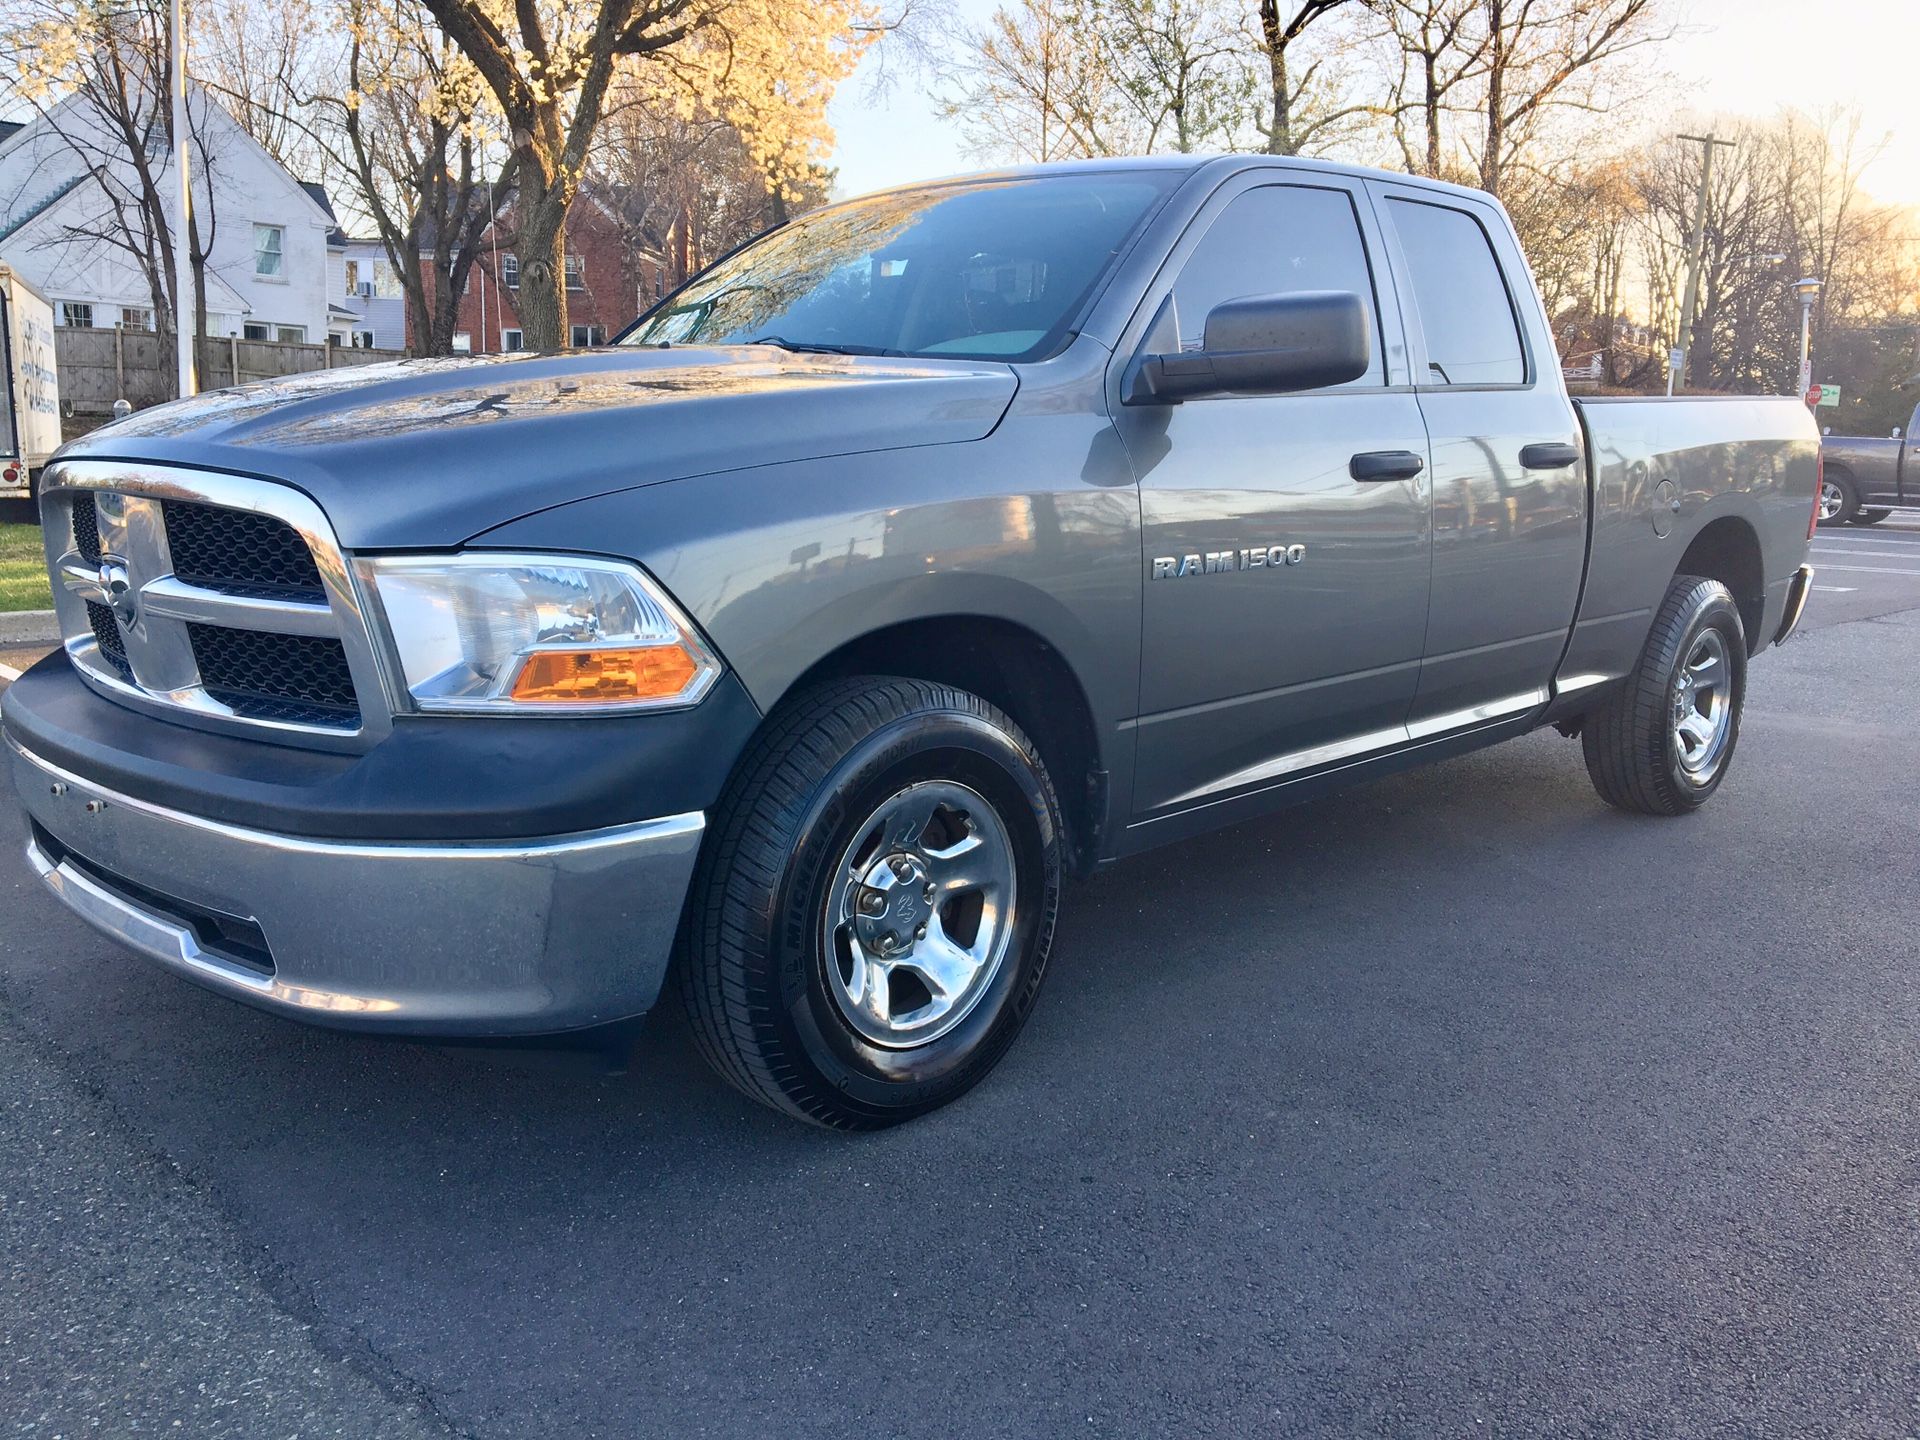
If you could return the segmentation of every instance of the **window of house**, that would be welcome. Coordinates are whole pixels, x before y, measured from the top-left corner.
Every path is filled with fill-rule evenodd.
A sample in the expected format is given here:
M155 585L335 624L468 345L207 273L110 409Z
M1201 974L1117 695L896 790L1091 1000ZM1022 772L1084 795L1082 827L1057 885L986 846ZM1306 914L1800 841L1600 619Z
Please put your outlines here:
M383 299L400 299L404 293L402 285L389 261L376 259L372 264L372 293L374 298Z
M121 311L121 324L124 329L151 331L155 329L154 311L149 307L122 306Z
M300 325L278 325L276 329L276 339L281 343L305 343L307 336L306 326Z
M470 354L472 350L472 337L470 332L455 332L452 338L452 348L454 353L461 354Z
M1465 211L1439 205L1393 198L1388 207L1404 251L1428 359L1426 382L1445 385L1524 384L1527 378L1526 360L1513 304L1487 234L1477 219Z
M566 288L570 290L581 290L585 289L583 257L570 253L564 257L565 278Z
M584 325L576 324L571 326L571 345L575 348L583 348L604 345L606 338L605 326L601 325Z
M1293 185L1264 185L1239 195L1218 215L1184 265L1173 289L1182 349L1199 349L1208 313L1224 302L1249 296L1330 290L1357 293L1377 313L1365 246L1352 201L1345 190ZM1352 383L1366 386L1384 383L1378 342L1368 373Z
M61 301L58 306L58 322L61 326L71 328L92 328L94 324L93 305L89 302Z
M249 341L267 341L271 339L271 327L264 323L252 322L243 322L242 331L242 338Z
M357 295L359 284L360 265L358 260L349 259L344 262L345 283L343 292L349 297Z
M268 278L282 278L284 227L256 223L254 227L255 269L256 276Z
M502 334L502 350L509 352L516 352L523 349L523 332L519 329L503 329Z
M502 283L509 288L518 288L520 269L518 257L512 254L508 254L500 256L500 271Z

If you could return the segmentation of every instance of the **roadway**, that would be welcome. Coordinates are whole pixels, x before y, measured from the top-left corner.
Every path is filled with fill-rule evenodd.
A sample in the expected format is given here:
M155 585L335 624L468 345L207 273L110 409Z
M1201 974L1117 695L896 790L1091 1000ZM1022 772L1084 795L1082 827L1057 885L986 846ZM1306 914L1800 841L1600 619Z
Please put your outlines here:
M1049 987L1025 1036L981 1091L915 1126L851 1140L801 1128L741 1101L703 1072L675 1016L654 1017L628 1074L568 1058L375 1042L295 1027L204 994L96 941L7 863L0 881L0 1433L416 1436L1049 1436L1542 1433L1895 1435L1920 1431L1920 1151L1913 1119L1920 1088L1920 793L1920 515L1819 536L1819 587L1800 637L1756 661L1735 772L1705 812L1678 822L1628 818L1599 805L1573 745L1547 732L1130 862L1070 891ZM0 781L0 854L17 854L23 830Z

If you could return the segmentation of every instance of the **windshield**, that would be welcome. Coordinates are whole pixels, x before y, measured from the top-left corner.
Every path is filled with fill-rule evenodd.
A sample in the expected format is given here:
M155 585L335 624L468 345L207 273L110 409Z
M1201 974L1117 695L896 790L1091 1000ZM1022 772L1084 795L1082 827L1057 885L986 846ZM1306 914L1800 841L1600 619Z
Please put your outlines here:
M1164 172L1138 171L982 182L884 194L802 217L719 262L647 313L620 342L627 345L768 343L791 349L846 353L1023 360L1041 358L1058 348L1098 279L1177 176Z

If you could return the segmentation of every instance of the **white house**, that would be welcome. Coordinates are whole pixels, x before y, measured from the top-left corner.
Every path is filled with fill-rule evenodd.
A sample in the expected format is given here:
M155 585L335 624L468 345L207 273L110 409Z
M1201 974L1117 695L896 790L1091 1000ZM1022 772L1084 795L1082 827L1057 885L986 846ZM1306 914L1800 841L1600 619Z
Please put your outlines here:
M338 280L332 289L337 303L355 314L347 342L359 347L398 350L406 347L407 326L404 288L395 272L381 239L341 236L332 258Z
M338 230L322 191L303 187L220 107L202 93L189 97L208 159L195 158L192 195L197 217L214 231L206 272L209 334L319 343L346 339L360 318L329 278L329 234ZM145 274L129 252L100 237L123 229L96 172L118 178L124 190L132 190L133 162L86 102L73 96L0 139L0 256L54 304L56 325L154 328L153 295ZM173 166L157 128L151 157L164 192Z

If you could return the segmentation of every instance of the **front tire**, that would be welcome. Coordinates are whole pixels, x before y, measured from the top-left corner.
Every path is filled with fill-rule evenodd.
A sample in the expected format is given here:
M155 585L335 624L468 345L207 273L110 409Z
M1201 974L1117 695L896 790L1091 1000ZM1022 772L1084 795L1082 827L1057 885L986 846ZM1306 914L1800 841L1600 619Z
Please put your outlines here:
M1743 621L1728 589L1717 580L1682 575L1673 580L1634 670L1585 720L1581 730L1586 764L1596 791L1611 805L1631 812L1672 816L1695 810L1717 790L1730 765L1738 737L1746 674L1746 647Z
M677 967L681 996L698 1045L719 1073L749 1097L799 1118L836 1129L877 1129L947 1104L979 1082L1004 1054L1031 1011L1045 972L1060 894L1062 826L1053 787L1036 749L1008 717L979 697L953 687L915 680L867 677L820 686L783 707L729 786L696 875Z
M1890 517L1892 510L1886 507L1858 508L1852 518L1851 523L1863 526L1877 525Z

